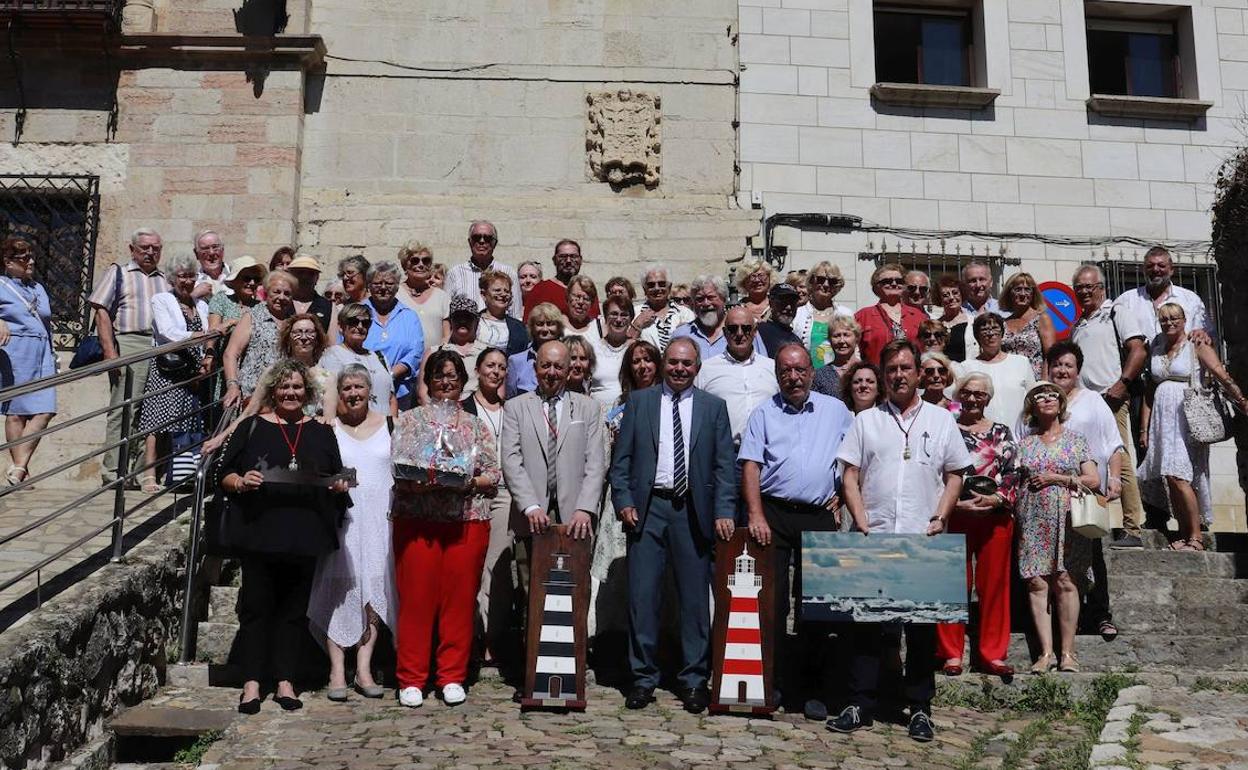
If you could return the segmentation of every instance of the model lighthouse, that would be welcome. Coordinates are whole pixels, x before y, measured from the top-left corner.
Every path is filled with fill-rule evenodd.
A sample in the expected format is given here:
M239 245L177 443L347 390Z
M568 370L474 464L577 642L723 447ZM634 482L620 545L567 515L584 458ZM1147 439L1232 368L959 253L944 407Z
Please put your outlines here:
M548 701L571 700L576 698L576 662L573 614L573 595L574 585L570 569L571 558L569 554L557 553L553 555L554 563L545 582L546 593L541 621L538 656L536 661L533 698Z
M765 691L759 601L762 579L755 571L755 559L747 554L747 547L743 541L741 553L736 557L734 572L728 576L729 602L729 614L720 684L719 703L729 706L765 706L767 700Z

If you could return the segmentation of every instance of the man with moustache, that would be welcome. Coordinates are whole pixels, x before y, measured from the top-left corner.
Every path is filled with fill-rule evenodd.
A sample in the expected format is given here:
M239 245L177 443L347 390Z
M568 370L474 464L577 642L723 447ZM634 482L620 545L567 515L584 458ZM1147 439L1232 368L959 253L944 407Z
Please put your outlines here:
M129 248L130 262L114 264L104 273L87 301L94 309L97 333L105 361L148 350L152 347L152 296L171 290L167 281L158 267L163 247L161 236L152 229L140 228L132 234ZM121 404L124 399L125 378L119 370L110 373L110 405L114 408L107 414L105 442L111 445L130 435L139 418L139 409L132 410L131 425L123 425ZM102 460L102 480L106 485L116 480L119 446L105 451ZM132 377L132 397L140 394L148 375L148 363L142 362L129 367ZM142 455L136 441L131 450L132 468L142 464ZM137 482L130 480L127 485L137 487Z
M724 401L692 386L702 364L697 345L689 338L673 339L663 354L663 383L630 394L615 444L610 473L612 501L627 534L630 635L629 663L635 680L624 704L630 709L643 709L653 700L653 692L659 683L658 648L661 587L666 567L671 564L680 606L681 667L678 694L689 713L701 713L709 704L711 558L716 534L727 541L734 531L735 500L733 451L729 417Z
M763 343L763 348L766 355L774 360L783 344L794 342L801 343L800 339L791 328L801 300L798 290L788 283L777 283L771 287L768 293L770 312L769 320L761 322L758 326L757 331Z
M538 303L547 302L556 305L564 315L568 316L567 292L569 283L576 275L580 274L583 262L580 246L574 239L563 239L556 244L552 259L555 269L555 277L538 282L523 299L524 319L527 323L529 313ZM598 318L600 311L598 300L594 299L589 312L589 318Z
M913 342L904 339L888 342L881 353L886 399L881 405L860 412L839 448L836 458L844 464L843 496L856 530L862 533L925 533L930 537L943 532L962 488L962 475L972 462L951 412L922 400L917 387L919 352ZM826 723L829 730L846 733L872 727L877 700L878 677L885 634L897 634L896 626L856 622L849 633L853 653L848 684L850 704ZM933 624L904 624L907 648L903 690L909 706L909 735L918 742L932 741L931 701L935 691L936 632Z
M691 338L699 349L701 360L706 361L722 354L727 349L727 339L723 333L723 327L728 296L727 285L721 277L713 275L700 275L690 285L694 306L695 317L693 321L681 325L672 331L672 339ZM763 349L762 341L756 334L755 343L756 349Z
M833 667L827 634L814 634L807 624L797 622L797 648L789 644L786 632L790 598L789 565L796 565L792 596L801 601L801 539L803 531L834 531L840 529L837 452L854 419L841 400L810 391L815 372L808 350L798 341L780 347L773 369L780 392L763 401L751 414L741 439L738 457L742 476L741 485L751 536L762 545L774 544L775 577L770 581L775 598L774 631L779 689L792 702L803 702L807 718L825 720ZM802 686L813 678L799 669L806 666L823 673L819 688Z
M471 253L469 261L453 266L446 275L444 290L451 296L462 295L474 300L479 311L484 309L485 303L479 288L479 278L489 268L506 274L511 278L513 291L509 315L519 319L523 314L522 293L515 269L496 260L494 252L498 242L497 228L490 222L483 220L471 222L468 240Z

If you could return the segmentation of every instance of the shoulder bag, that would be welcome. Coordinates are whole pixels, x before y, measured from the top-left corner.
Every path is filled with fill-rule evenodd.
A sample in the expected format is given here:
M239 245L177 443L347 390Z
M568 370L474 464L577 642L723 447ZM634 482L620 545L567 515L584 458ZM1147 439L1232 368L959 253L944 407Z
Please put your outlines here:
M95 313L93 308L91 317L90 327L93 331L80 341L69 364L69 369L76 369L100 362L104 359L104 351L99 339L98 329L95 328ZM121 264L115 264L114 289L113 302L114 312L119 305L122 288L122 268Z
M1227 438L1232 417L1230 407L1217 385L1204 387L1196 379L1201 367L1193 346L1191 353L1192 357L1192 372L1189 376L1189 386L1185 391L1182 407L1192 437L1197 441L1204 444L1219 443Z
M1077 491L1072 491L1070 496L1071 518L1071 527L1079 535L1092 539L1100 539L1109 534L1111 527L1110 514L1103 498L1093 493L1081 484Z

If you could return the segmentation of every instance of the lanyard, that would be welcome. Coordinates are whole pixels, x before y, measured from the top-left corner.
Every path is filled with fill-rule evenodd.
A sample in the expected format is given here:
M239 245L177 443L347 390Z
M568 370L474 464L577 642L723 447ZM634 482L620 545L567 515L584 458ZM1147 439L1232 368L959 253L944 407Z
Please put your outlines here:
M911 452L909 444L909 436L915 425L923 407L923 401L920 399L919 407L916 409L914 417L911 418L909 427L903 427L902 423L897 414L893 410L893 404L888 404L888 412L903 434L904 438L904 442L903 460L907 460L911 459Z
M291 458L288 468L291 470L298 470L298 464L296 454L298 445L301 439L302 430L306 421L301 420L298 424L298 429L293 443L287 433L281 418L277 416L277 423L285 442L290 450Z

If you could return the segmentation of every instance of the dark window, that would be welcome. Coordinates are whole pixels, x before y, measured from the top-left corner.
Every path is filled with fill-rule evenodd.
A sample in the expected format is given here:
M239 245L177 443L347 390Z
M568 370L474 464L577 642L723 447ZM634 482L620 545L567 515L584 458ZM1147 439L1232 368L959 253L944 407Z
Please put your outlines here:
M94 265L99 202L98 177L13 175L0 175L0 240L10 236L23 238L32 244L35 254L35 278L47 289L51 306L54 341L58 349L74 349L87 330L88 310L86 298L90 291Z
M1090 82L1092 93L1103 94L1174 98L1179 96L1179 61L1175 30L1172 24L1141 23L1089 20L1087 34Z
M952 10L947 12L921 12L904 9L876 9L874 16L876 81L938 85L971 86L971 55L972 37L969 12Z

